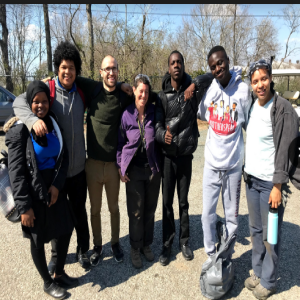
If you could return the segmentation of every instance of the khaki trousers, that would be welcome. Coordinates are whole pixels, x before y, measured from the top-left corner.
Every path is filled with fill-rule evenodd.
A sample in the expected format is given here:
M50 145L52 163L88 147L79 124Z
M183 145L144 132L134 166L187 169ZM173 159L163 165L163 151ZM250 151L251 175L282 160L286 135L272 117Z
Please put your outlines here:
M91 206L91 222L94 246L102 246L101 214L103 185L105 188L109 212L110 210L111 228L111 245L113 245L119 241L120 225L120 217L118 200L120 185L120 177L115 162L105 162L89 158L87 159L85 168L88 188Z

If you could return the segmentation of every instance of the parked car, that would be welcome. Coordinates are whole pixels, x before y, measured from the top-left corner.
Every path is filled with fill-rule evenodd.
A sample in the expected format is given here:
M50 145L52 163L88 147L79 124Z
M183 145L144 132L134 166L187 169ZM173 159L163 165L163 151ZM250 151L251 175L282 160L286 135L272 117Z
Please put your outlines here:
M13 112L12 104L16 97L16 96L6 89L4 87L0 86L0 124L3 125L5 121Z

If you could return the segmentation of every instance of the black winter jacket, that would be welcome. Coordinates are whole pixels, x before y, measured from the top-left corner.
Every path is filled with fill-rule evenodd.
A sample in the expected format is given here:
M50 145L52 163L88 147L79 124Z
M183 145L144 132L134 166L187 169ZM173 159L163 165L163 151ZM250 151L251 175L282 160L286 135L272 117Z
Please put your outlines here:
M23 214L31 208L34 200L42 201L46 203L50 201L48 194L48 190L42 178L38 169L32 142L30 136L30 134L25 124L21 123L16 125L12 124L6 134L5 143L8 148L8 166L10 181L15 202L20 214ZM68 154L64 142L61 151L54 168L55 174L52 185L54 185L60 192L64 185L67 174L69 161L68 160ZM50 115L56 120L55 116L52 114ZM7 123L12 119L9 119L5 122Z
M203 84L203 88L198 88L196 95L194 95L192 99L184 102L184 91L189 87L192 82L191 78L188 74L184 73L181 87L178 92L171 86L171 77L169 73L166 73L163 79L162 86L162 90L159 95L156 105L156 134L155 138L162 146L162 150L164 155L175 157L192 154L197 149L199 133L197 123L197 113L199 104L202 98L213 78L212 76L202 75ZM165 134L168 125L173 136L172 143L169 145L165 143Z

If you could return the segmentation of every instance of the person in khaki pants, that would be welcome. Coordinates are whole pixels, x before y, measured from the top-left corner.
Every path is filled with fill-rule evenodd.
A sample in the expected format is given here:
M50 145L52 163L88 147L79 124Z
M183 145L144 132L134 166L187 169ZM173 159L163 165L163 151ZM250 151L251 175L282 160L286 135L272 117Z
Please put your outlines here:
M105 191L107 196L108 206L111 218L111 244L113 245L119 242L120 220L118 201L120 182L120 177L115 162L105 162L89 158L86 163L86 167L85 167L87 179L89 195L91 203L91 223L93 231L94 241L94 245L102 245L101 222L101 214L102 198L98 195L102 195L103 187L105 187Z
M105 188L111 219L111 247L114 257L117 262L122 262L124 254L119 242L120 220L118 201L120 182L120 177L116 165L116 157L118 138L118 130L122 113L127 106L133 102L133 98L125 93L117 87L118 72L118 65L116 59L109 55L103 59L101 66L100 73L103 80L103 88L99 90L98 94L94 95L97 86L100 82L81 77L76 77L76 84L81 88L89 102L87 117L87 153L88 157L85 168L88 188L91 205L91 222L93 235L94 249L90 259L91 266L95 266L99 263L102 252L101 211L103 187ZM132 89L128 84L130 91L126 90L129 94Z

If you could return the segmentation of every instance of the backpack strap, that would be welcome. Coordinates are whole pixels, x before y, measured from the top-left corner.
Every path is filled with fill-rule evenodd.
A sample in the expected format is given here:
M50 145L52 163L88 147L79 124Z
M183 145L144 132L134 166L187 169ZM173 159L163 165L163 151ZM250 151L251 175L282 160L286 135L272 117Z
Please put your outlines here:
M86 103L83 91L78 87L77 86L77 90L82 100L84 107L84 111L86 108Z
M50 109L52 106L54 101L55 95L55 80L51 80L47 83L49 83L50 95Z

